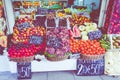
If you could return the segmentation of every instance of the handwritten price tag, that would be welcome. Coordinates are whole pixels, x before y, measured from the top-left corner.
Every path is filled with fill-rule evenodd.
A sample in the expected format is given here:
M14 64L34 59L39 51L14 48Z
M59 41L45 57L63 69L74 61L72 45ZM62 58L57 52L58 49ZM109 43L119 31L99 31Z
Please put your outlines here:
M77 62L77 75L80 76L89 76L100 75L104 74L104 59L98 60L84 60L78 59Z
M33 35L31 36L30 37L30 43L33 44L41 44L43 41L43 37L41 36L37 36Z
M18 63L17 64L17 69L18 75L18 79L31 79L31 62L26 63L22 62Z
M55 48L60 48L64 46L62 46L62 42L61 38L52 37L48 37L47 42L47 46Z
M25 22L17 25L19 30L21 30L25 28L29 28L30 27L30 23L29 22Z

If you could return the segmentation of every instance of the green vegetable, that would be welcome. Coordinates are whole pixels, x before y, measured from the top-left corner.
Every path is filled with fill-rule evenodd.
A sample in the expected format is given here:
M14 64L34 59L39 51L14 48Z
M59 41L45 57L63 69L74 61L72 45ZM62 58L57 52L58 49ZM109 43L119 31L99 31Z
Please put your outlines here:
M105 48L106 50L110 49L110 42L108 37L106 36L108 35L103 35L100 41L101 45L101 47Z

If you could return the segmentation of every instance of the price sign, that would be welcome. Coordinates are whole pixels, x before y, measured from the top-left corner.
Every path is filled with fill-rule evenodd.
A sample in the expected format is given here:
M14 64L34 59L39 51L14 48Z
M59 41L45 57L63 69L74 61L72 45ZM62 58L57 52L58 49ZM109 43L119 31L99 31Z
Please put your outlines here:
M43 41L43 37L41 36L37 36L33 35L31 36L30 37L30 43L33 44L41 44Z
M19 62L21 63L17 63L17 69L18 75L18 79L31 79L31 62L23 63L25 62Z
M77 75L80 76L90 76L99 75L103 75L104 73L104 59L98 60L86 60L78 59L77 62Z
M61 38L53 37L48 37L47 44L47 46L55 48L60 48L64 46L62 46L62 42Z
M25 28L29 28L30 27L30 23L29 22L25 22L17 25L19 30L21 30Z

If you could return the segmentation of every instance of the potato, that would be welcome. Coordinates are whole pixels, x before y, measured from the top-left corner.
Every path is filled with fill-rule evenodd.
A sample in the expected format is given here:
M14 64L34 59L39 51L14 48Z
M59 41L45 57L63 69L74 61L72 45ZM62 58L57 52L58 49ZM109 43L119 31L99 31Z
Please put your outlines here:
M120 40L120 36L119 36L117 37L115 38L119 40Z
M116 39L114 41L118 43L120 42L120 40Z
M113 36L112 39L115 40L116 40L116 37Z
M120 46L116 46L116 48L120 48Z
M115 42L112 44L115 46L119 46L119 43Z

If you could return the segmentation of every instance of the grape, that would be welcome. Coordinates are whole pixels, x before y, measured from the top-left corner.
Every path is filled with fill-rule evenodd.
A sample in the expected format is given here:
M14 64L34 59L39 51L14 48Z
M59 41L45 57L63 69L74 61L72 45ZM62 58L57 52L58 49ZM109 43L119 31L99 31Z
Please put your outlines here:
M65 18L63 19L59 19L59 27L66 27L67 25L67 19Z
M56 27L55 21L54 17L53 19L47 19L47 27Z
M38 16L35 18L37 19L33 21L34 26L45 26L46 16Z

